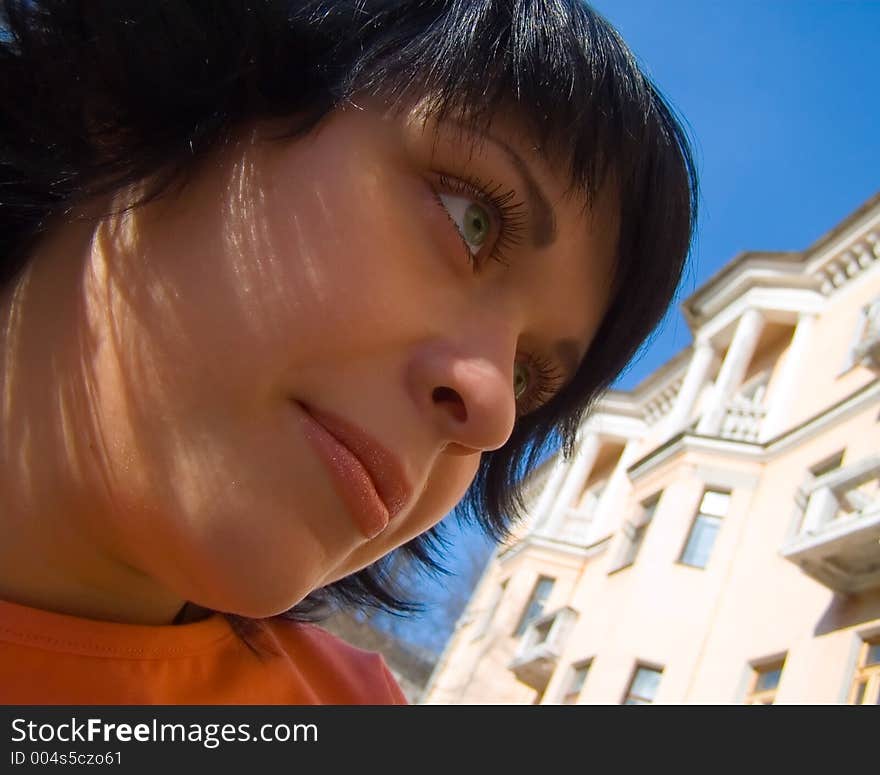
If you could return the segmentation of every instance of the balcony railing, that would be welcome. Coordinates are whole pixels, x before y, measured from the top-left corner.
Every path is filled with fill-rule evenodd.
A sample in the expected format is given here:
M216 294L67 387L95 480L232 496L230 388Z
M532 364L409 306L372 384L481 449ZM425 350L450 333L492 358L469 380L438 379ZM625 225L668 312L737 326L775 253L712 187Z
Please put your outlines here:
M880 460L880 456L872 456L845 467L834 470L818 478L802 491L805 506L799 532L782 550L782 556L798 565L804 572L833 590L847 594L880 586Z
M721 429L721 436L732 440L754 442L758 440L762 423L766 414L766 409L762 404L752 402L741 397L735 397L727 406Z
M577 611L567 606L541 617L532 623L526 631L509 667L518 680L538 691L544 691L556 667L569 634L577 618Z
M586 544L588 536L593 519L595 507L584 509L570 508L566 510L565 517L560 526L557 533L554 537L562 541L575 544Z

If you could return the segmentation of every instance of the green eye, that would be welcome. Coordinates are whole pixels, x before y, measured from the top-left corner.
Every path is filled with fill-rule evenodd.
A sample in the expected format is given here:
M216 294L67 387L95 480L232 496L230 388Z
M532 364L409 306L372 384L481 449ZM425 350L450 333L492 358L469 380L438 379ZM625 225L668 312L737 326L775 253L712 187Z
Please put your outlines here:
M475 247L481 246L485 240L490 230L490 218L485 208L476 203L472 203L465 209L462 226L464 239L471 245Z
M474 200L473 196L461 196L454 194L439 193L438 198L458 231L465 246L472 256L477 256L481 249L489 244L493 226L493 214L490 209Z
M518 400L525 394L529 384L529 376L527 367L522 363L517 362L514 367L514 372L513 383L515 399Z

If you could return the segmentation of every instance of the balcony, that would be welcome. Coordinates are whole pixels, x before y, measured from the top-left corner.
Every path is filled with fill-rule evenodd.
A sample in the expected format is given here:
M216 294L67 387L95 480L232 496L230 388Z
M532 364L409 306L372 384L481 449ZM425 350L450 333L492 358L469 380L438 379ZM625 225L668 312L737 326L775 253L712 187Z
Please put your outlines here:
M755 402L740 396L735 396L730 402L725 411L720 434L724 438L740 441L754 442L758 441L762 423L766 414L766 408L759 402Z
M852 351L852 363L858 362L869 368L876 369L880 368L880 299L879 297L861 309L857 342Z
M532 623L526 631L509 667L519 681L540 692L545 689L556 667L569 634L577 618L577 612L568 606L541 617Z
M855 348L853 352L854 360L863 364L868 368L876 369L880 368L880 320L873 321L873 325L868 328Z
M880 456L873 456L848 466L834 470L818 478L801 491L805 502L800 532L782 549L782 556L798 565L805 573L831 589L848 595L880 586L880 461Z
M559 540L574 544L586 545L595 509L595 504L591 504L591 508L568 508L565 513L564 518L554 537Z

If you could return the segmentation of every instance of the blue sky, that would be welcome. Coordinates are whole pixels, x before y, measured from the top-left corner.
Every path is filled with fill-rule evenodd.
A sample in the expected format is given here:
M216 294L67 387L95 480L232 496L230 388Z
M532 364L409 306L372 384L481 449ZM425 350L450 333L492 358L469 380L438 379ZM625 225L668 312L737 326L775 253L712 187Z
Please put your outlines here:
M801 250L821 236L880 189L880 101L877 58L880 44L880 1L746 0L595 0L592 5L617 28L648 74L689 126L701 181L700 215L690 268L679 292L679 300L686 297L743 250ZM676 304L653 338L614 386L628 391L691 342L690 333ZM443 621L443 607L436 605L423 617L396 628L399 634L435 649L440 648L452 625ZM455 577L440 584L425 584L421 592L428 601L445 598L456 583ZM476 538L465 532L451 555L472 558Z
M701 182L701 210L689 273L679 290L679 298L685 298L742 250L803 250L880 189L880 111L877 56L880 33L880 1L789 0L596 0L592 5L616 27L655 83L691 128ZM615 386L629 390L692 341L677 304L652 340Z

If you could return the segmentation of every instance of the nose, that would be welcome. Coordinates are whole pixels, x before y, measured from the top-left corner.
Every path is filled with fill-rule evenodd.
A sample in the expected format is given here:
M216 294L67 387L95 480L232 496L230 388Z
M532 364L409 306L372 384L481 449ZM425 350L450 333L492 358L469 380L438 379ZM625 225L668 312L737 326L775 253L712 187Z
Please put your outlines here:
M516 408L513 390L513 374L514 348L472 341L465 346L448 341L435 341L420 344L410 362L409 379L411 393L420 411L446 444L455 444L475 452L490 451L503 446L511 435L516 416Z

